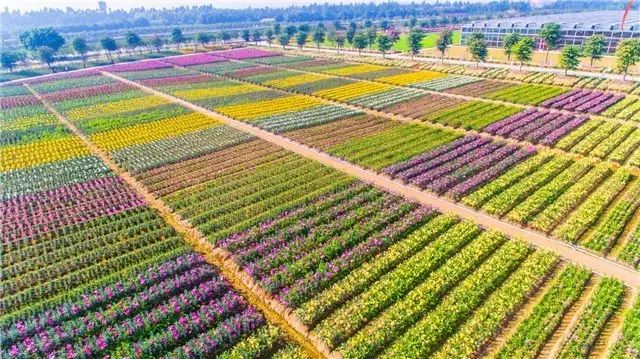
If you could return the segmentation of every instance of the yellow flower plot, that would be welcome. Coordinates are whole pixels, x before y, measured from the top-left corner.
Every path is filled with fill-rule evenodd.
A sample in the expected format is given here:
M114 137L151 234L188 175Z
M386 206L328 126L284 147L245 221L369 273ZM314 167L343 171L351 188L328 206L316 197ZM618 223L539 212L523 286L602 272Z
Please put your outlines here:
M67 136L62 138L0 148L0 171L7 171L66 159L83 155L89 154L89 149L82 143L80 139L74 136Z
M348 76L365 73L389 69L388 67L379 65L367 64L362 64L360 65L355 65L333 69L330 69L324 72L329 74L343 76Z
M215 110L233 118L241 120L248 120L266 116L278 114L296 110L303 110L320 104L320 101L306 96L295 95L286 97L279 98L256 102L251 102L219 107Z
M175 96L188 100L199 100L209 98L221 97L239 94L242 94L264 90L261 87L250 84L241 84L239 85L207 88L197 89L181 90L174 93Z
M4 121L0 122L0 132L4 130L7 131L24 130L34 126L56 124L61 124L52 114L38 114L32 116L15 118L8 121Z
M357 82L330 89L321 90L314 93L315 95L328 98L339 101L347 101L361 96L380 92L391 89L390 86L383 84L367 82Z
M148 108L167 103L169 101L157 96L146 96L136 98L97 104L85 107L73 109L66 113L66 117L70 120L74 121L99 115L105 115L116 114Z
M166 119L108 131L95 134L91 138L97 145L106 150L110 151L134 145L145 143L194 131L206 128L220 123L216 119L197 113L191 113Z
M303 73L301 74L292 76L284 78L271 80L266 82L265 81L265 85L273 86L279 88L286 88L299 85L318 81L326 79L331 77L312 73Z
M441 73L430 71L416 71L407 73L384 77L377 79L380 81L397 85L408 85L427 81L443 77L446 75Z

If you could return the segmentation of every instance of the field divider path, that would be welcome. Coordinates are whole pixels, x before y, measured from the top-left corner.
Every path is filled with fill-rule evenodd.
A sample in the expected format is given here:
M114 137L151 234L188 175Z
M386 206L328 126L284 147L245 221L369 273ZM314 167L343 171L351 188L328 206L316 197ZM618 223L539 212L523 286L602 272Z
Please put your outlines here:
M250 134L305 157L312 159L353 176L361 180L423 204L432 206L443 212L453 213L463 218L474 221L486 228L496 230L515 238L522 238L537 247L553 251L568 261L581 265L601 275L613 277L618 279L630 286L640 287L640 272L566 243L548 237L541 233L520 227L485 214L478 212L471 208L423 191L417 187L408 185L335 157L329 154L294 141L290 139L256 127L159 91L107 72L102 72L106 76L118 80L174 102L194 111L216 118L227 125Z
M330 77L348 79L366 83L383 84L398 89L412 90L426 94L439 95L446 97L468 101L478 101L486 103L515 107L523 110L530 109L535 109L541 111L547 111L551 113L556 113L574 116L589 116L590 119L597 119L610 122L634 126L640 128L640 123L632 121L608 117L597 114L588 113L559 109L549 108L536 105L518 103L495 99L450 93L442 91L429 90L427 89L395 84L388 82L371 79L358 78L347 75L339 75L329 74L317 71L312 71L283 67L283 66L263 64L256 62L254 64L282 70L286 70L299 73L324 75ZM247 61L237 60L230 60L232 61L248 63ZM431 70L421 70L424 71L433 71ZM426 122L432 123L426 119ZM406 69L413 71L413 69ZM483 79L482 77L477 77Z
M223 79L243 83L251 84L278 91L285 93L294 94L310 97L324 102L325 103L365 112L367 114L385 118L396 122L415 124L423 126L427 124L435 128L442 129L465 135L474 135L489 139L493 141L498 141L521 146L530 146L540 150L548 151L553 154L567 157L575 160L586 159L594 163L606 163L613 170L617 170L622 164L600 158L567 151L557 148L522 140L517 140L512 138L495 135L485 132L462 128L429 121L424 121L404 116L354 105L311 94L300 93L272 86L219 74L213 74L205 72L199 72ZM640 177L640 168L626 165L625 167L634 175ZM175 67L192 70L184 67L175 66ZM261 66L270 66L268 65L257 64Z
M164 201L158 198L128 172L123 169L113 160L109 154L100 148L81 132L77 127L54 108L55 107L27 84L23 83L26 88L33 93L50 112L88 147L91 152L98 157L139 195L143 197L150 207L157 210L166 223L172 227L179 233L184 236L185 241L199 253L203 255L206 261L220 270L222 276L228 280L233 288L241 295L254 307L263 314L268 321L280 327L288 337L300 345L310 355L315 358L329 357L330 351L323 342L310 333L309 329L294 316L289 309L279 302L258 285L252 277L241 269L232 259L231 253L210 243L203 234L173 211Z

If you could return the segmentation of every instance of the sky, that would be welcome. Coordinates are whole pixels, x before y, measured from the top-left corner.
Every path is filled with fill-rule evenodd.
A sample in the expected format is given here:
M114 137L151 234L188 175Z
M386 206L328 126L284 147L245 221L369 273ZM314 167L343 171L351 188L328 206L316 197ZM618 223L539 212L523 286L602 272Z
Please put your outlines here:
M310 4L315 2L322 3L335 3L370 2L371 0L263 0L206 0L202 1L192 0L138 0L134 1L128 0L106 0L108 8L115 9L129 9L143 6L160 8L164 7L168 8L185 5L186 6L211 4L218 8L229 8L264 7L266 6L275 7ZM93 9L98 7L98 0L82 1L84 0L15 0L13 1L5 0L0 3L2 7L6 6L11 10L16 10L25 11L42 9L44 7L65 9L67 7L71 7L75 9ZM375 3L380 3L387 0L372 0Z

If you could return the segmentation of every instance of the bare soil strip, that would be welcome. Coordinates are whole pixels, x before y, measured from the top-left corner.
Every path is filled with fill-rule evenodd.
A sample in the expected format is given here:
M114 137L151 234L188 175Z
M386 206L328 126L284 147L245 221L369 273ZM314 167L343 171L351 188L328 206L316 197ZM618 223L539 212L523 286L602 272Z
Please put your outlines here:
M149 206L157 210L164 220L178 232L198 252L203 255L208 263L217 267L235 290L246 298L249 303L263 314L268 320L281 328L289 338L301 345L310 356L317 358L327 357L330 351L322 342L309 333L308 328L292 315L290 310L276 300L265 291L245 272L231 259L230 253L210 243L203 234L173 212L171 208L153 194L135 178L119 166L106 152L101 149L82 133L78 128L55 109L52 104L45 100L32 88L28 85L24 84L43 104L54 115L71 131L82 140L92 153L100 158L135 191L145 199Z
M550 250L558 254L566 260L584 266L592 271L601 275L614 277L630 286L640 287L640 273L633 269L578 248L574 248L570 244L550 238L541 233L514 225L488 215L476 211L468 207L423 191L417 187L408 185L379 174L291 140L282 136L266 131L172 96L103 71L104 75L131 85L184 106L194 111L214 117L229 126L246 132L273 143L293 152L344 172L362 180L426 205L430 205L443 212L453 213L463 218L471 220L487 228L499 231L513 238L521 238L538 247Z

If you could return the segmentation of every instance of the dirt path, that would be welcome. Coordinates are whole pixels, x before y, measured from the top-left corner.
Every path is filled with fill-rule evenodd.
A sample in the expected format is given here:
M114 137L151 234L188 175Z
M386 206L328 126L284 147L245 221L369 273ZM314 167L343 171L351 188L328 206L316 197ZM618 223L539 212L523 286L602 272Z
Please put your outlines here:
M280 327L288 337L303 347L308 354L316 358L328 357L330 350L319 340L315 336L310 334L308 328L292 315L290 310L279 302L260 287L253 278L241 269L231 258L231 254L223 249L216 247L208 241L204 235L172 211L170 207L152 193L141 183L116 163L109 154L100 148L81 132L78 128L55 109L53 105L43 98L32 88L28 85L24 84L42 103L53 114L74 134L79 137L92 153L106 163L108 167L124 180L136 193L143 197L150 207L158 211L161 217L179 233L183 236L186 242L205 257L206 261L219 269L221 273L230 283L234 290L244 296L250 304L262 313L268 321Z
M466 135L475 135L490 139L493 141L500 141L518 145L523 147L529 146L555 154L568 157L575 160L583 159L587 159L594 163L598 163L602 162L607 163L612 170L617 170L621 164L600 158L567 151L561 149L523 140L517 140L512 138L495 135L485 132L467 129L430 121L428 120L420 120L369 108L340 102L335 100L310 94L302 94L305 96L317 99L325 103L356 110L364 112L368 114L404 123L411 123L423 125L427 124L433 127L450 131ZM247 83L281 92L298 95L300 94L276 87L246 80L218 74L212 74L205 72L200 72L211 76L241 83ZM627 169L636 176L640 176L640 168L626 165ZM270 65L257 65L270 67ZM182 68L179 65L174 67Z
M494 229L514 238L521 238L538 247L550 250L560 255L566 260L579 264L601 275L610 276L618 279L630 286L640 287L640 273L632 269L557 240L551 239L540 233L511 224L478 212L470 208L422 191L419 188L407 185L332 156L328 154L283 137L239 121L172 96L109 73L104 73L104 75L129 84L198 112L214 117L229 126L251 134L275 144L281 147L339 170L372 184L426 205L432 206L443 212L453 213L463 218L471 220L489 229Z

